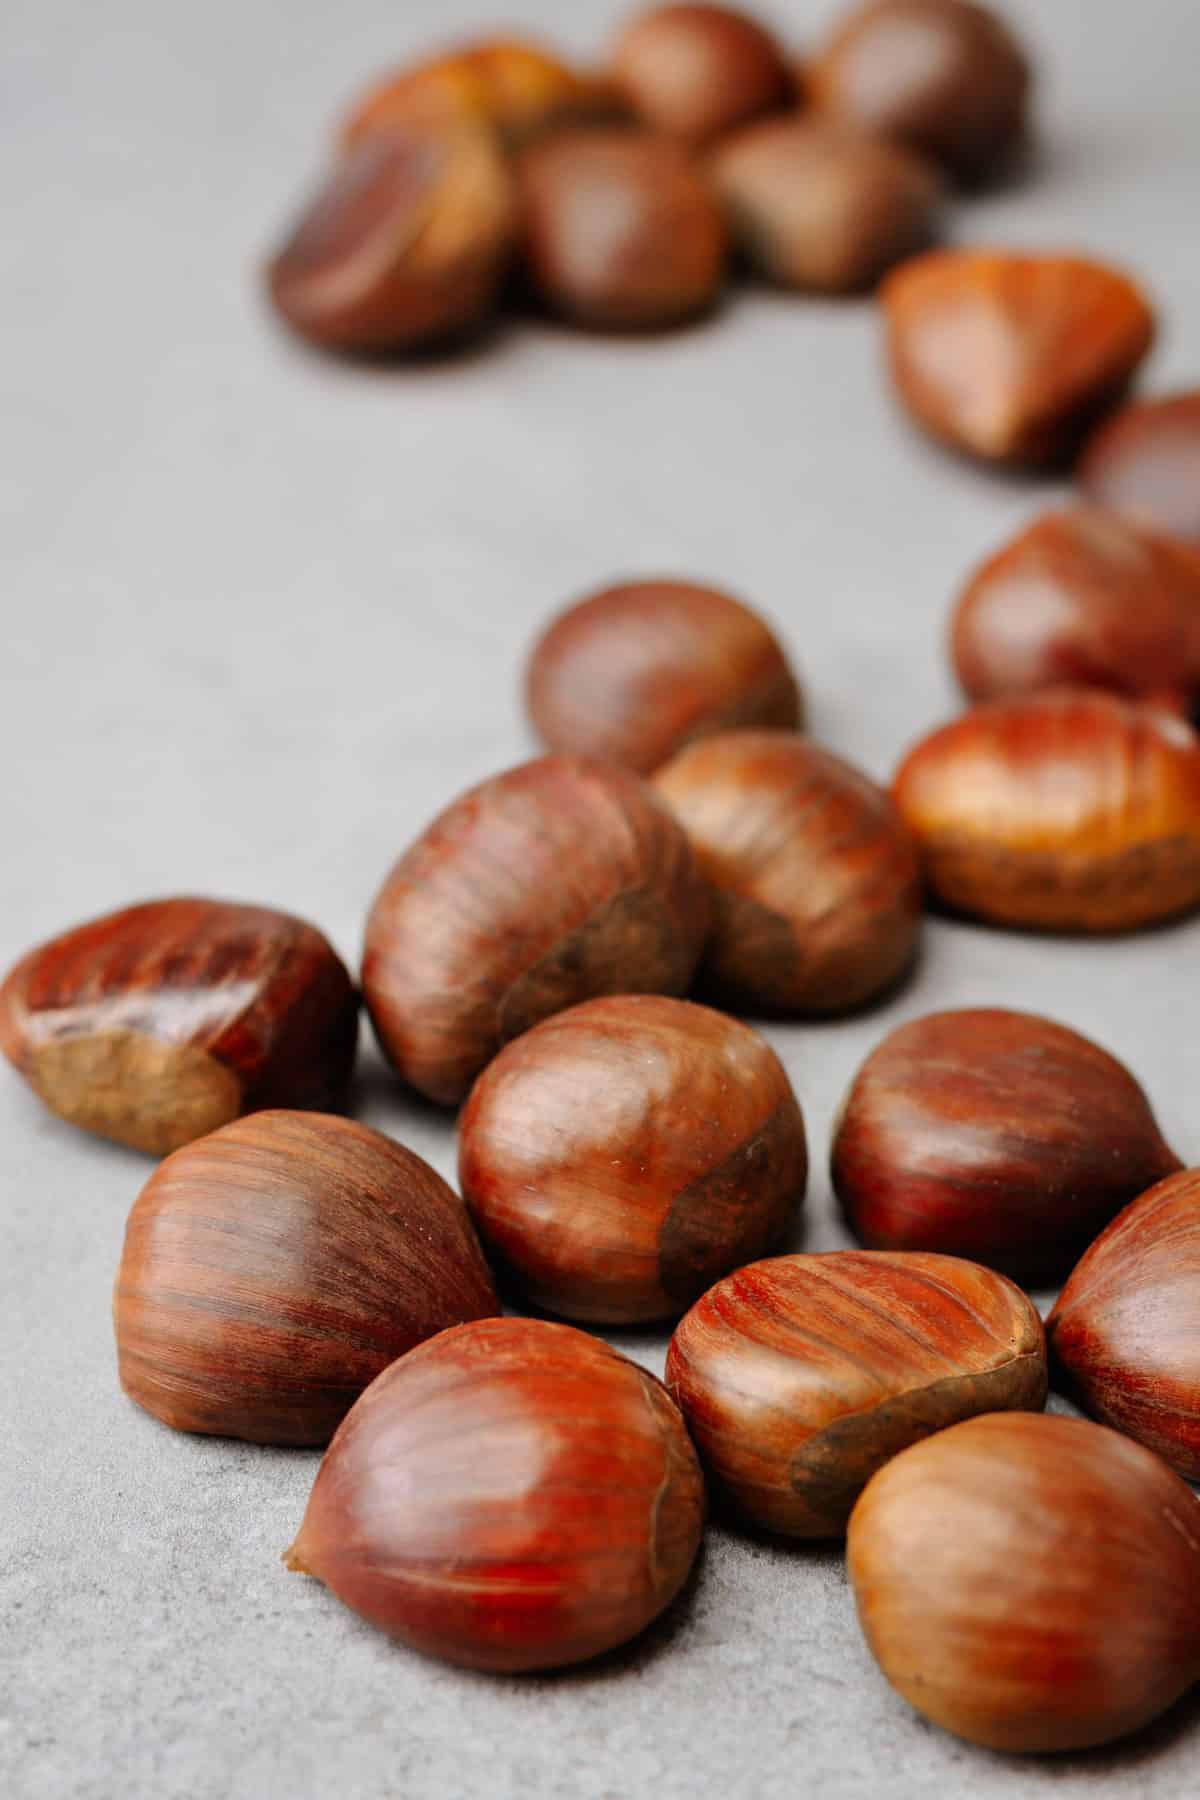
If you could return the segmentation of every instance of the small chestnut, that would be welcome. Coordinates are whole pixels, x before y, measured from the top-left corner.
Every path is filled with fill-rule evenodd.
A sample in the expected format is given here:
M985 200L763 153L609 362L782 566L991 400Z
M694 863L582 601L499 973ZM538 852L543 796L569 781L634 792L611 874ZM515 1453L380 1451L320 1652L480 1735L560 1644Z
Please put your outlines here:
M637 13L623 28L614 47L612 64L616 82L633 109L650 127L695 144L705 144L755 116L784 106L794 97L795 84L783 52L763 26L746 14L725 6L706 4L665 4Z
M684 582L642 580L607 589L575 603L557 617L538 640L527 668L526 687L528 711L541 740L550 748L603 757L647 774L690 740L742 724L798 728L803 714L800 693L783 651L767 624L747 607L721 591Z
M1015 1411L968 1419L902 1452L873 1476L852 1513L848 1534L849 1573L868 1646L892 1686L925 1717L968 1741L1001 1751L1040 1753L1088 1748L1133 1732L1169 1708L1200 1676L1200 1499L1151 1452L1088 1420Z
M300 919L263 907L186 897L141 903L69 930L23 956L0 987L0 1048L51 1110L85 1129L160 1156L250 1110L281 1106L325 1110L343 1104L358 1038L358 1002L349 974L324 935Z
M713 1286L681 1320L670 1343L665 1376L712 1481L743 1516L764 1529L804 1537L840 1536L863 1485L884 1462L914 1442L976 1413L1041 1408L1048 1388L1042 1322L1031 1301L1003 1276L953 1257L854 1251L780 1257L744 1267Z
M1096 503L1200 548L1200 387L1130 404L1115 414L1098 429L1085 446L1078 473L1084 493Z
M850 765L794 733L739 730L708 737L682 750L655 774L654 786L683 824L714 895L714 923L701 961L701 979L713 994L734 1007L772 1014L829 1014L861 1006L894 982L914 958L922 919L921 881L915 842L890 797Z
M926 737L907 754L894 780L895 801L918 839L930 888L945 905L964 914L1004 925L1072 932L1118 932L1183 914L1200 903L1200 739L1184 720L1149 705L1136 704L1097 689L1051 689L983 704Z
M156 1168L131 1210L113 1300L120 1380L131 1399L176 1429L285 1445L323 1445L359 1393L393 1360L435 1332L499 1311L492 1279L460 1199L421 1158L367 1126L327 1115L272 1110L236 1122L175 1152Z
M898 1027L869 1055L850 1088L835 1131L831 1161L834 1189L855 1236L871 1247L942 1252L972 1258L1029 1284L1047 1285L1064 1277L1081 1251L1130 1199L1181 1166L1163 1139L1145 1093L1125 1066L1086 1037L1041 1017L999 1009L969 1009L931 1014Z
M501 1051L477 1081L461 1121L459 1173L463 1194L488 1251L534 1304L574 1319L609 1323L640 1323L676 1317L718 1277L775 1246L799 1210L806 1184L807 1160L803 1118L786 1074L770 1045L749 1027L703 1006L651 994L596 999L548 1018Z
M511 1672L558 1667L587 1659L637 1636L681 1589L698 1550L704 1524L704 1489L698 1461L678 1411L660 1381L602 1342L568 1326L519 1318L493 1318L446 1331L391 1365L360 1398L338 1431L319 1469L299 1534L284 1559L290 1568L315 1576L368 1621L427 1654L470 1667Z
M453 1105L465 1097L474 1078L502 1045L556 1011L602 993L685 992L691 981L711 918L709 893L681 826L638 777L614 765L566 756L547 756L498 775L465 793L434 820L388 874L367 921L362 983L379 1044L404 1078L431 1099Z

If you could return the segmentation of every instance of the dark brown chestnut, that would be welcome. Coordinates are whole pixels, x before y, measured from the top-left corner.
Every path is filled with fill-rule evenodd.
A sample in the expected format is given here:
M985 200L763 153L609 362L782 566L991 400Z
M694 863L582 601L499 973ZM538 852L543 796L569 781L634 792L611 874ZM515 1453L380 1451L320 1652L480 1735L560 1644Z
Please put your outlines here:
M1131 403L1105 422L1086 443L1078 476L1085 494L1096 503L1200 548L1200 388Z
M960 1259L936 1255L854 1251L780 1257L744 1267L713 1286L680 1321L670 1344L665 1375L712 1481L742 1515L764 1529L805 1538L841 1535L862 1486L884 1462L911 1444L974 1413L1042 1407L1048 1386L1042 1321L1031 1301L1005 1277Z
M114 1317L121 1384L134 1401L176 1429L285 1445L323 1444L361 1391L396 1357L449 1326L498 1312L493 1282L460 1199L421 1158L371 1128L329 1115L271 1111L240 1120L172 1154L151 1176L130 1213L114 1296Z
M747 1026L687 1001L646 995L597 999L551 1017L502 1050L476 1084L462 1118L459 1173L464 1196L488 1250L535 1305L572 1318L606 1323L637 1323L676 1317L720 1275L775 1246L798 1212L807 1182L807 1156L801 1112L783 1067L767 1042Z
M702 957L701 978L716 997L738 1008L773 1014L825 1014L848 1010L868 1001L897 979L915 955L922 914L921 880L915 843L889 796L849 764L792 733L740 731L709 737L684 749L654 775L654 786L684 825L714 896L714 923Z
M367 919L363 989L379 1042L402 1076L434 1101L455 1105L500 1046L558 1010L599 994L687 991L710 920L710 897L682 828L642 781L614 764L550 755L504 773L466 792L439 816L394 866Z
M758 21L730 7L707 4L665 4L637 13L623 28L614 47L612 64L616 83L635 112L651 127L695 144L707 143L759 114L784 106L795 96L795 84L783 51Z
M367 1620L424 1653L476 1668L511 1672L558 1667L588 1659L637 1635L671 1602L686 1578L703 1536L704 1493L699 1464L677 1409L659 1381L606 1344L570 1327L528 1319L494 1318L445 1332L397 1361L376 1380L345 1419L321 1464L299 1534L284 1558L290 1568L313 1575Z
M835 1133L832 1154L833 1185L850 1226L863 1243L877 1248L942 1252L969 1257L1033 1286L1062 1280L1082 1250L1125 1204L1181 1165L1163 1139L1146 1095L1125 1066L1086 1037L1044 1018L1000 1009L970 1009L932 1014L896 1028L867 1059L848 1093Z
M138 904L72 929L31 951L16 964L0 989L0 1048L51 1110L81 1127L159 1156L253 1109L284 1106L325 1110L342 1104L354 1061L358 1032L358 1000L346 969L322 933L303 921L272 909L200 898L175 898Z

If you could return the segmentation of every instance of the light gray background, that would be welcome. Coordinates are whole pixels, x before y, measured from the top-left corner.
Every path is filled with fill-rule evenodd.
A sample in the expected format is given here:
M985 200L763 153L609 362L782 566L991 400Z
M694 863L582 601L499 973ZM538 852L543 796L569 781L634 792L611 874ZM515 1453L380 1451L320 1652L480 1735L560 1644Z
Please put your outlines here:
M578 592L626 572L686 572L739 589L777 622L807 685L815 734L883 778L905 745L957 704L941 651L946 606L966 571L1054 492L952 463L911 436L881 384L873 309L739 293L711 325L648 343L595 340L521 323L454 364L371 371L317 358L275 331L260 302L255 266L322 158L326 126L367 75L461 27L537 22L582 51L603 43L615 9L604 0L356 0L211 0L7 1L0 166L4 551L0 963L70 923L137 897L190 890L279 904L312 917L355 960L366 906L394 854L458 788L526 754L518 681L526 646L547 613ZM1111 1755L1023 1765L980 1754L918 1723L878 1677L859 1639L838 1555L780 1551L714 1529L695 1585L668 1621L630 1652L569 1676L522 1681L467 1677L390 1645L277 1560L298 1523L317 1458L172 1435L124 1401L116 1386L108 1307L125 1214L150 1165L55 1122L12 1077L0 1080L0 1790L12 1795L167 1800L550 1796L571 1800L996 1795L1195 1796L1200 1706ZM1148 383L1195 380L1200 370L1200 10L1188 0L1014 0L1007 9L1042 54L1042 159L1030 181L953 214L957 237L1108 252L1143 273L1161 305L1164 329ZM1030 1004L1096 1036L1132 1063L1181 1156L1200 1162L1200 1045L1193 1024L1200 923L1106 944L1031 939L933 923L919 978L886 1011L842 1024L773 1030L805 1106L814 1153L806 1245L841 1243L824 1168L832 1112L861 1056L898 1020L944 1004ZM362 1113L453 1173L452 1124L412 1105L369 1061ZM767 8L803 44L835 9L822 0ZM630 1341L659 1370L665 1337Z

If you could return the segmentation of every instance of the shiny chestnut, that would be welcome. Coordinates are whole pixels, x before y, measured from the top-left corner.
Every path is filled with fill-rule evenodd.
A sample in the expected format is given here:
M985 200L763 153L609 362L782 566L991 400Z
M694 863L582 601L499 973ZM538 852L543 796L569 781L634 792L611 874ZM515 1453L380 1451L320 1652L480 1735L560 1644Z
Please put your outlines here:
M1102 425L1085 446L1078 474L1084 493L1096 503L1200 549L1200 387L1131 403Z
M668 4L653 7L631 18L620 33L611 58L615 81L634 111L652 128L696 144L707 143L757 115L785 106L795 93L793 77L781 48L757 20L729 7L706 4Z

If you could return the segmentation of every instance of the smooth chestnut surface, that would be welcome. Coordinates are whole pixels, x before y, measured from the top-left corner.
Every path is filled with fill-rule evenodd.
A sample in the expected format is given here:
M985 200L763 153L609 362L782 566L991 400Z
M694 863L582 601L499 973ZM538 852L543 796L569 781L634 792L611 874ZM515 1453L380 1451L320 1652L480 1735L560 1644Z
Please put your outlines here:
M890 797L849 764L792 733L742 731L713 736L684 749L656 774L653 784L684 825L713 894L716 913L701 964L701 978L714 994L735 1007L776 1014L825 1014L848 1010L869 1000L896 979L915 956L922 914L921 882L915 842Z
M527 709L540 738L549 748L602 757L647 774L691 740L743 724L798 728L802 718L801 695L782 648L763 619L724 592L691 583L658 580L630 582L603 590L569 607L553 621L534 647L526 675Z
M0 1048L51 1110L87 1130L159 1156L256 1108L284 1106L322 1110L342 1105L354 1061L358 1032L358 1002L350 977L335 951L316 927L269 908L183 896L135 905L69 930L26 954L0 986Z
M173 1428L279 1445L323 1445L357 1396L394 1359L443 1328L499 1311L491 1277L461 1200L423 1159L372 1129L339 1117L281 1111L255 1113L173 1153L153 1173L131 1210L113 1298L121 1386L133 1400Z
M1048 1386L1041 1317L1026 1296L1007 1279L975 1264L939 1255L854 1251L774 1258L742 1268L713 1286L680 1321L670 1345L665 1376L712 1481L742 1515L761 1528L806 1538L840 1535L863 1485L888 1458L932 1433L977 1413L1042 1407Z
M711 917L710 897L682 828L639 777L614 765L568 756L546 756L496 776L465 793L434 820L389 873L368 918L362 976L364 994L380 1044L401 1075L430 1099L455 1105L502 1045L555 1012L599 994L650 992L682 994L690 984Z
M1044 514L987 560L974 574L957 603L951 627L952 658L960 681L969 698L978 701L1065 684L1097 685L1136 697L1153 698L1184 713L1200 693L1200 561L1169 540L1096 508L1079 506Z
M422 1652L470 1667L509 1672L558 1667L587 1659L635 1637L671 1602L686 1578L702 1538L705 1502L700 1467L678 1410L659 1381L602 1342L567 1326L518 1318L494 1318L445 1332L390 1366L368 1389L341 1426L322 1463L287 1566L315 1576L361 1616Z
M1147 1450L1087 1420L1018 1411L970 1419L902 1452L872 1478L853 1512L848 1533L849 1571L863 1633L886 1678L912 1706L942 1728L994 1750L1036 1753L1080 1749L1134 1732L1171 1706L1200 1675L1200 1502L1183 1481Z
M850 1226L863 1243L878 1248L943 1252L972 1258L1031 1285L1047 1285L1064 1277L1081 1251L1127 1202L1181 1166L1160 1132L1145 1093L1124 1065L1087 1038L1047 1019L1000 1009L969 1009L930 1014L896 1028L866 1060L849 1091L835 1133L831 1162L834 1187Z
M293 330L322 347L354 351L400 351L446 342L479 324L493 306L515 244L516 204L512 173L491 134L480 127L424 122L368 134L338 161L267 268L267 284L276 309Z
M747 14L722 6L702 4L668 4L635 15L621 31L611 59L615 80L635 112L651 127L695 144L706 143L757 115L783 106L794 96L794 82L783 52L766 30Z
M931 251L900 266L887 277L881 290L891 373L899 395L917 421L935 437L954 448L993 463L1038 466L1057 463L1074 450L1086 430L1118 400L1154 341L1155 319L1148 302L1132 281L1119 271L1079 257L965 249Z
M1169 1177L1126 1208L1082 1255L1047 1322L1057 1380L1086 1410L1150 1447L1192 1481L1200 1481L1200 1171L1190 1170Z
M735 242L753 267L779 285L804 291L847 293L871 287L888 266L924 247L931 238L940 182L930 166L911 153L828 119L788 116L752 125L732 136L715 151L710 168L727 209Z
M461 1122L459 1174L463 1194L490 1255L534 1304L565 1316L594 1322L637 1323L676 1317L719 1276L774 1247L800 1209L808 1174L802 1114L784 1069L767 1042L747 1026L705 1007L670 998L641 995L597 999L551 1017L502 1050L476 1084Z
M1079 479L1085 493L1096 503L1200 548L1200 387L1129 404L1099 428L1086 445L1079 470Z
M1025 140L1032 79L1026 55L1002 19L986 8L960 0L874 0L843 19L806 69L806 84L815 104L875 134L895 140L942 163L956 178L972 184L995 172Z
M999 924L1071 932L1111 932L1132 929L1186 912L1200 903L1200 736L1168 712L1093 689L1054 689L980 705L918 743L902 762L893 787L898 807L919 841L927 880L940 901L959 912Z
M725 223L717 196L685 150L670 139L632 128L562 131L529 147L518 162L524 264L535 294L552 310L581 325L602 330L653 330L680 323L710 308L724 279L728 245Z

